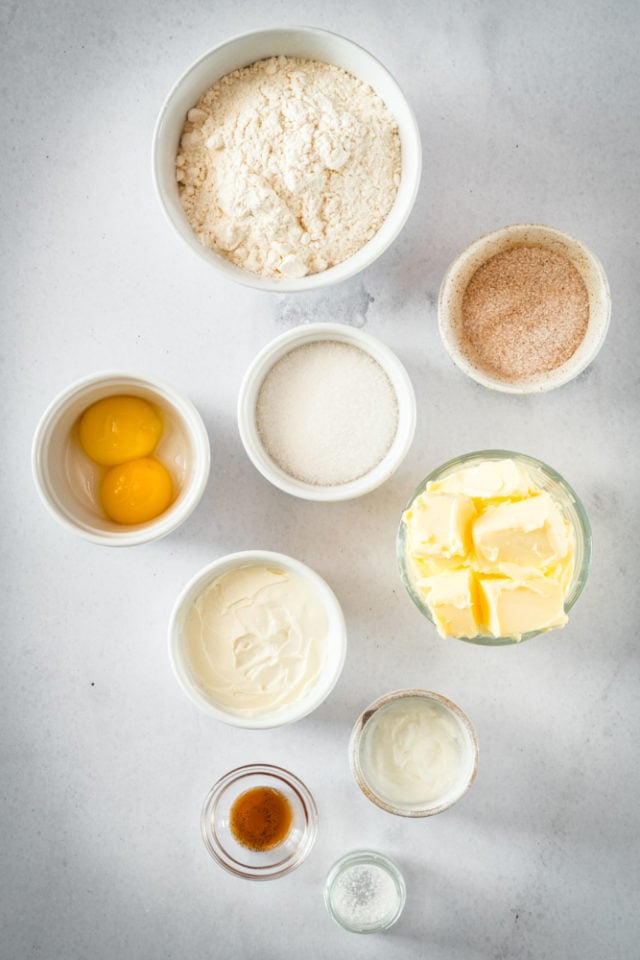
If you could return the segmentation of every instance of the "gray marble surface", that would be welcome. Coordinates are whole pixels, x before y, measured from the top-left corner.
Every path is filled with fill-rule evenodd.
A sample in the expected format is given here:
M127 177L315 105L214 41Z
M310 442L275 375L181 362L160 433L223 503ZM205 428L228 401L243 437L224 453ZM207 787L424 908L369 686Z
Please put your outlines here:
M638 628L639 200L640 12L637 3L440 0L346 4L337 0L158 4L148 0L4 2L0 19L6 45L2 60L2 385L3 619L1 672L1 955L12 960L102 958L420 958L432 960L629 960L637 956L640 818ZM363 44L392 70L415 108L424 144L424 175L414 213L394 246L363 274L325 293L295 296L263 294L224 281L177 240L163 219L150 182L150 142L157 111L172 82L198 54L237 32L261 26L302 23L328 27ZM394 537L403 503L422 476L451 456L488 446L518 449L554 465L580 493L593 524L594 554L589 583L566 628L519 647L492 650L440 639L405 596L394 566ZM394 349L409 369L418 398L418 429L411 452L397 474L378 491L351 503L323 505L294 500L267 484L247 460L235 425L235 401L242 374L259 348L284 329L309 320L335 320L364 327ZM330 698L312 716L291 727L256 732L227 728L198 713L176 686L166 655L166 625L176 593L201 565L227 552L252 546L280 550L306 561L332 584L348 618L349 650L343 675ZM95 370L120 367L159 375L190 396L206 420L214 455L211 479L201 505L184 526L164 541L123 551L98 548L65 532L44 512L31 481L28 450L44 406L68 383ZM508 223L527 220L564 228L591 246L605 264L613 294L612 326L596 362L574 382L546 396L517 398L493 394L454 369L439 341L434 303L449 261L474 237ZM447 694L470 713L482 747L479 775L467 798L445 814L417 822L393 817L370 805L353 784L347 761L348 736L359 710L384 691L416 684ZM213 780L235 765L256 761L278 763L296 772L315 793L322 819L316 847L302 868L278 882L254 884L228 876L208 857L199 834L199 807ZM327 917L322 896L324 877L336 857L365 845L394 857L406 876L408 896L405 914L389 933L369 938L344 933Z

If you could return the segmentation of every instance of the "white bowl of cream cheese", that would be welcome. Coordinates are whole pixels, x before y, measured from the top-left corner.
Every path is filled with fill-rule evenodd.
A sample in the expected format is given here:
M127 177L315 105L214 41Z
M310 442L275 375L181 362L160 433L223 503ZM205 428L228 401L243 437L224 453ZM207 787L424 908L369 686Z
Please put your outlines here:
M171 664L180 686L196 706L215 718L232 725L249 728L268 728L297 721L317 708L329 694L340 676L346 653L346 628L340 604L327 583L304 563L282 554L257 550L226 555L205 567L185 586L174 607L169 626L169 648Z
M414 205L421 176L421 141L415 117L398 84L382 64L359 45L330 31L307 27L256 30L232 38L205 53L186 70L168 94L158 116L152 146L152 167L157 196L170 225L191 250L230 279L265 291L301 291L332 285L361 271L379 257L400 233ZM246 89L237 103L231 90L240 70L254 81L255 97ZM385 179L390 131L395 123L394 144L399 153ZM304 76L304 63L327 73L326 78ZM331 236L331 248L314 250ZM202 97L214 88L210 102ZM349 93L343 87L345 82L353 84ZM385 144L381 157L375 152Z
M404 689L389 693L377 699L364 710L354 725L349 748L351 768L357 784L369 800L386 811L399 816L422 817L440 813L461 799L475 779L478 765L478 743L471 721L456 704L440 694L420 689Z

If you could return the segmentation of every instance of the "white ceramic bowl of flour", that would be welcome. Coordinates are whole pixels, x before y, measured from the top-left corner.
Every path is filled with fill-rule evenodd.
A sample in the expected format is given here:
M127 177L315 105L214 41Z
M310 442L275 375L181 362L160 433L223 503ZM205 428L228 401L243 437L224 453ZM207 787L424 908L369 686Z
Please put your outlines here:
M403 461L413 441L416 421L416 399L411 380L397 356L380 340L345 324L318 323L299 326L275 338L259 352L245 374L238 397L238 427L248 457L267 480L285 492L304 499L320 501L337 501L355 498L372 491L388 479Z
M335 34L315 28L300 27L262 30L237 36L209 51L186 70L167 96L158 118L153 139L152 158L153 175L158 197L167 219L178 235L199 256L230 279L260 289L283 292L308 290L335 284L359 272L378 258L396 238L411 212L417 193L421 172L421 146L418 128L413 113L395 80L381 63L354 42ZM387 106L397 123L401 147L401 173L397 194L388 215L373 237L344 261L319 272L300 277L267 277L238 266L199 241L181 205L176 175L176 158L187 114L210 87L220 79L233 71L274 56L294 57L336 65L369 85Z

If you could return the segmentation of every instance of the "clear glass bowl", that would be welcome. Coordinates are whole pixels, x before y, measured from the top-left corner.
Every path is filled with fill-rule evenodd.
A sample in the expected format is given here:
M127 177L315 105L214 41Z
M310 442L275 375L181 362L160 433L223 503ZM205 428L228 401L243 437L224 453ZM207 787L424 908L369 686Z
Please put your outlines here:
M428 475L415 490L404 509L397 536L397 556L401 577L408 594L423 615L433 623L433 617L425 601L413 584L406 556L406 526L403 513L426 488L428 483L439 480L463 468L469 468L487 460L511 459L525 468L540 489L547 492L554 499L573 528L575 539L575 553L573 574L564 602L564 609L567 614L580 596L587 581L591 559L591 527L584 507L574 490L560 474L548 465L528 455L506 450L483 450L463 455L446 462ZM526 633L518 640L513 637L494 637L483 635L460 639L480 645L497 646L521 643L546 631L535 630Z
M473 783L477 774L479 758L479 746L474 728L469 718L459 706L441 694L425 690L412 688L393 691L378 698L361 713L353 727L349 745L349 758L352 774L358 786L367 799L387 812L399 816L414 818L426 817L441 813L459 801L467 792ZM439 796L422 802L410 801L404 802L394 801L378 792L375 786L376 777L367 760L368 745L379 720L384 720L384 715L416 699L451 719L456 726L460 749L455 775Z
M373 933L385 931L399 919L405 904L406 892L404 880L399 870L393 862L383 855L371 850L358 850L345 855L333 865L326 879L324 891L325 904L331 917L346 930L356 933Z
M308 789L295 775L280 767L266 764L251 764L230 771L214 784L204 803L201 816L201 831L206 848L216 862L234 875L253 880L268 880L283 876L298 867L310 853L316 838L318 825L318 811L313 797ZM240 795L256 787L269 787L282 793L289 802L293 816L292 824L286 836L276 847L262 851L253 850L238 842L230 827L230 815L233 804Z

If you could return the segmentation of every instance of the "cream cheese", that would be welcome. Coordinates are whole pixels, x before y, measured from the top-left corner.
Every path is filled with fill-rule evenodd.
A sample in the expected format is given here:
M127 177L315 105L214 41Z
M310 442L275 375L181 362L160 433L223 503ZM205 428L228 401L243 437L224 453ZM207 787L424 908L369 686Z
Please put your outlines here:
M302 698L319 678L325 658L329 626L326 610L315 590L302 577L283 569L276 569L261 565L248 565L228 572L213 580L196 599L188 617L185 630L187 654L193 678L203 692L222 708L238 715L253 716L274 711Z
M389 703L377 711L367 723L361 747L360 760L362 771L369 786L383 800L395 806L419 807L441 802L455 789L467 767L467 744L460 724L457 718L436 701L407 697Z

